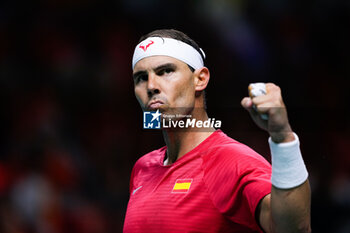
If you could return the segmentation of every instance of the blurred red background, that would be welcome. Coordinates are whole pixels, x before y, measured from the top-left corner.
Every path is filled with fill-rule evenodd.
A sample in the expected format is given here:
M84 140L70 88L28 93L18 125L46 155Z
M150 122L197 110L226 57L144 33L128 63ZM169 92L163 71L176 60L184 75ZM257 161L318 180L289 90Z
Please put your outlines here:
M132 166L141 155L163 145L161 132L142 129L142 113L134 96L131 65L133 49L141 35L160 28L175 28L183 31L199 43L207 55L206 64L212 73L207 93L208 114L223 121L223 131L232 137L252 147L269 160L269 152L266 133L260 131L240 105L240 99L247 95L247 85L252 82L274 82L281 86L293 129L301 139L303 155L308 168L313 192L312 213L313 232L350 232L350 174L349 93L346 81L350 74L350 4L346 1L288 1L276 2L207 0L201 1L120 0L112 1L38 1L31 2L9 1L0 3L0 93L1 97L0 184L0 233L84 233L121 232L128 199L128 185Z

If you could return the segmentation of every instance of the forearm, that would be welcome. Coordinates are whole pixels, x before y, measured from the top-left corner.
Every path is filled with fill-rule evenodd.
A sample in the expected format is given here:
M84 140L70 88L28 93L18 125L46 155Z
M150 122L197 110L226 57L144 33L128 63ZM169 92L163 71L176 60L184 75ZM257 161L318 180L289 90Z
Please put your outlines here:
M311 194L309 183L307 179L308 175L299 147L299 140L297 135L291 132L282 136L277 137L285 139L277 143L272 136L269 141L272 157L272 178L271 201L271 226L272 232L281 232L285 233L292 232L311 232L310 221L310 216Z
M295 188L286 190L277 188L272 185L271 196L271 222L270 226L271 232L293 233L300 232L311 232L310 219L311 192L308 180L301 185Z
M269 142L271 151L272 165L272 174L271 179L272 185L271 194L264 197L258 207L257 211L260 225L267 233L274 232L282 233L297 232L311 232L310 221L310 197L311 193L308 180L308 173L300 151L298 135L294 134L289 123L286 108L283 102L280 88L274 84L270 83L264 84L259 83L248 86L250 97L244 98L241 103L249 112L253 119L259 127L267 131L270 135Z

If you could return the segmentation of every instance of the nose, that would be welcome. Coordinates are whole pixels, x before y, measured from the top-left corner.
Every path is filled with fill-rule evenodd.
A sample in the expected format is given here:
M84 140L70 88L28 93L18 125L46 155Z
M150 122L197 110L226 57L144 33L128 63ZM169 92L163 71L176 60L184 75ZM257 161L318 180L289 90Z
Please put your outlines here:
M159 94L160 92L159 85L157 77L157 75L153 73L151 73L148 75L147 88L147 93L149 97L151 97L155 94Z

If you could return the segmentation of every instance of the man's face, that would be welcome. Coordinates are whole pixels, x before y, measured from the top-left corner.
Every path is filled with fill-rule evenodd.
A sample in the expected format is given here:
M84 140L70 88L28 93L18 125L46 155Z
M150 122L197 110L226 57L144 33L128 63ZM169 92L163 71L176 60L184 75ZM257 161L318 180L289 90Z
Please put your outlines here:
M140 104L143 110L153 111L158 109L162 112L173 113L178 112L185 113L189 110L193 109L195 101L195 90L193 73L189 68L186 63L174 58L166 56L152 56L140 60L135 66L133 71L134 85L134 89L136 97Z

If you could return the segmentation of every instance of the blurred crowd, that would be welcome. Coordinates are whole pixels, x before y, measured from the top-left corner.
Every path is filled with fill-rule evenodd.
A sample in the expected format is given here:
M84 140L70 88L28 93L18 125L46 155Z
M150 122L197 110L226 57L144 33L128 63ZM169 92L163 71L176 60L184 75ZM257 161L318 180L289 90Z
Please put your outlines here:
M8 1L0 3L0 93L1 99L0 138L0 233L97 233L122 232L123 220L129 196L129 180L132 166L140 156L163 145L161 132L142 129L142 112L134 96L131 65L132 52L140 36L155 29L172 28L182 30L199 43L207 55L206 64L212 73L207 93L207 103L209 115L223 121L223 131L232 137L254 148L269 160L269 151L266 134L258 129L240 106L240 99L247 95L247 85L252 82L274 82L281 87L293 129L300 136L302 150L310 175L312 190L312 232L350 233L350 128L350 96L346 82L350 76L350 2L345 0L327 1L280 1L204 0L200 1L122 0L117 1L77 0L50 1L39 0L34 2Z

